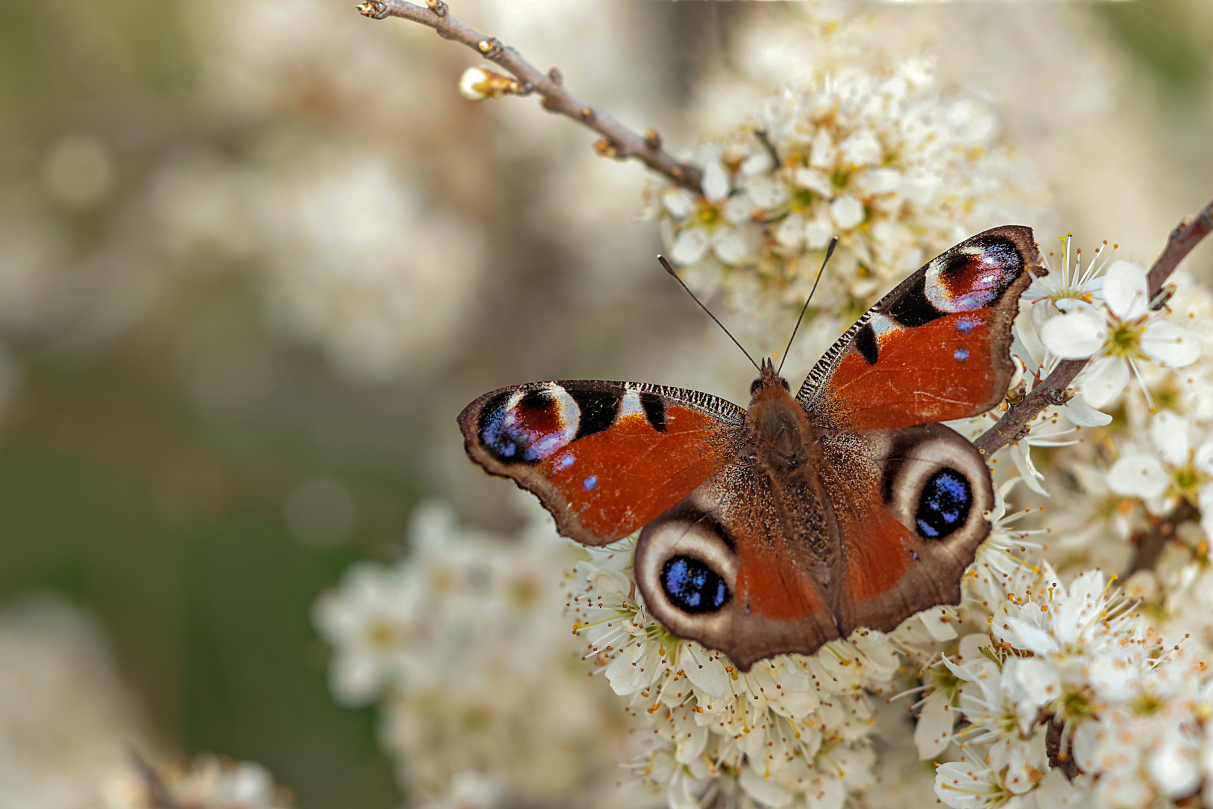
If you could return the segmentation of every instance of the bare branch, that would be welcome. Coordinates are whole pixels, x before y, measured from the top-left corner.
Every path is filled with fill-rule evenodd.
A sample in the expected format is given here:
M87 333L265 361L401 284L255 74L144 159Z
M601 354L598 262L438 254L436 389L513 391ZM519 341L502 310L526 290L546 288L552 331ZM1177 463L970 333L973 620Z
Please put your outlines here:
M1062 360L1043 382L1039 384L1019 403L1012 405L999 421L973 443L987 456L1022 437L1026 432L1032 419L1048 406L1063 403L1068 397L1066 390L1089 360ZM1213 201L1192 220L1181 224L1173 230L1166 246L1148 272L1149 298L1153 301L1162 289L1164 284L1181 260L1206 236L1213 230Z
M1124 575L1126 579L1138 570L1153 569L1166 545L1176 538L1176 530L1183 522L1199 519L1200 511L1186 499L1180 501L1170 514L1160 517L1149 516L1151 526L1150 530L1136 534L1133 538L1134 544L1134 553L1129 567Z
M561 114L597 132L604 137L593 145L595 150L602 155L619 159L635 158L689 190L700 193L701 173L698 168L678 161L661 147L660 137L651 128L643 135L637 134L620 123L604 110L585 104L574 97L563 87L561 73L555 68L546 73L540 71L522 57L518 51L495 38L482 33L452 16L446 3L439 0L430 0L423 6L401 0L368 0L357 7L362 14L377 20L393 16L433 28L441 37L461 42L486 59L508 71L521 82L524 94L532 92L538 94L545 109Z

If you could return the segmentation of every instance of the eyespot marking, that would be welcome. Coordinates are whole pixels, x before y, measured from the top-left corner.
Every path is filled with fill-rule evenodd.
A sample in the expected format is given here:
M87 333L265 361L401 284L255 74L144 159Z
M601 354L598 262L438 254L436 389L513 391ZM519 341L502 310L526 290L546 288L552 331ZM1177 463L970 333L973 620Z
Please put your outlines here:
M972 492L968 480L956 470L945 468L936 472L928 479L921 492L915 518L916 529L920 536L929 539L942 539L960 528L966 521L973 502Z
M584 479L583 486L587 491L592 491L596 486L599 478L595 475L591 475Z
M578 405L562 387L553 385L526 391L504 391L486 403L480 415L479 435L483 446L500 461L533 464L545 459L569 444L577 435L580 421Z
M558 456L553 465L554 468L557 472L563 470L571 466L574 462L575 458L572 452L566 452Z
M962 362L968 358L970 353L968 349L963 347L958 349L954 353L954 357L958 362Z
M977 327L977 321L967 318L961 318L956 323L956 328L959 333L963 334L967 334Z
M729 600L730 595L727 585L718 574L701 561L692 557L679 555L667 560L663 566L660 581L666 596L674 606L691 615L719 611Z
M1024 264L1023 259L1013 242L999 237L988 237L977 241L962 250L950 251L936 259L928 266L926 296L934 306L946 313L978 310L989 306L998 300L1019 274Z

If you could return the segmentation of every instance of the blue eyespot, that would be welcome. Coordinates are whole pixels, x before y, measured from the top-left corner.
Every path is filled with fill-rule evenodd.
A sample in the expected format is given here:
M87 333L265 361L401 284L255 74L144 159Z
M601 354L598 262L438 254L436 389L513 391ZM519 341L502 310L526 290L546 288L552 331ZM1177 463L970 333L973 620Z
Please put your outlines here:
M664 564L661 579L662 588L673 605L688 613L695 614L719 611L727 602L730 595L728 588L722 578L701 561L687 556L677 556L670 559Z
M915 520L918 533L924 538L940 539L952 533L965 523L972 505L972 493L967 479L954 469L944 469L937 472L928 480L921 493Z
M597 475L591 475L584 479L583 484L584 489L588 491L592 490L596 487L598 480Z
M966 360L969 356L970 352L967 348L958 348L954 353L954 359L958 361L962 361Z

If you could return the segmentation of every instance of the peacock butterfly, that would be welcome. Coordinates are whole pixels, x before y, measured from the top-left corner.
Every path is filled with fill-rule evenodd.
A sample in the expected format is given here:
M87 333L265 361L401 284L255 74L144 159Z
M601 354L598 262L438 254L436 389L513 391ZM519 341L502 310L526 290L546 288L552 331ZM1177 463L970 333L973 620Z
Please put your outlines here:
M493 475L506 476L536 495L555 518L559 532L585 545L601 546L641 530L635 554L635 579L648 609L672 634L724 652L742 671L777 653L810 653L861 626L886 631L927 607L960 602L962 575L991 529L986 514L995 504L990 470L975 445L939 422L978 415L1001 403L1014 371L1009 348L1019 298L1034 274L1044 274L1030 227L1004 226L971 237L924 265L866 312L818 361L795 396L768 358L763 360L747 409L702 392L643 383L594 381L538 382L504 388L476 398L458 417L468 455Z

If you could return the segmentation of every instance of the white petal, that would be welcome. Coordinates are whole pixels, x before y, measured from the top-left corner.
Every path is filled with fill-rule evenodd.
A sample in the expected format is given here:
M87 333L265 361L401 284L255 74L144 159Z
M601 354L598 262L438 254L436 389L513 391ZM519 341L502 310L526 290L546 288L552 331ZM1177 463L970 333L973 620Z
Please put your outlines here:
M795 181L801 186L820 195L828 198L834 190L828 176L822 172L807 168L800 168L794 173Z
M718 227L711 236L711 247L719 259L726 264L735 266L740 265L752 260L761 242L761 232L755 227L740 226L742 227Z
M706 255L709 245L709 238L707 232L702 228L698 227L686 228L679 232L670 250L670 258L677 265L685 266L697 263Z
M1088 309L1081 309L1070 313L1057 316L1046 321L1040 329L1040 339L1047 349L1056 356L1068 359L1079 359L1089 357L1102 347L1106 338L1106 325L1104 320Z
M837 150L826 128L817 129L810 151L810 166L817 168L827 168L832 167L835 161Z
M683 643L680 648L678 663L680 669L697 689L713 697L723 696L728 688L729 676L724 665L720 660L718 655L711 655L691 643Z
M857 199L848 195L836 197L831 203L831 217L839 229L852 229L864 221L866 215L863 204Z
M1110 489L1118 494L1131 495L1144 499L1148 499L1162 495L1169 485L1169 477L1158 458L1140 453L1125 454L1113 464L1108 473L1107 481Z
M768 173L774 166L774 161L769 151L764 148L760 148L744 160L739 169L740 174L746 177L754 177Z
M722 162L718 159L712 159L703 168L702 186L704 195L711 202L718 202L726 198L729 194L731 189L728 174Z
M1097 358L1085 368L1079 378L1078 388L1083 399L1094 408L1098 409L1107 406L1119 396L1129 382L1130 373L1127 362L1121 357L1110 356Z
M914 740L920 759L931 759L940 755L948 746L957 713L952 707L948 696L937 690L926 699L914 731Z
M1200 338L1178 325L1164 321L1156 321L1149 324L1142 336L1140 343L1142 349L1150 359L1157 363L1176 368L1183 367L1191 364L1199 358L1201 351Z
M792 213L784 218L775 229L774 235L777 242L782 246L790 248L799 248L803 245L805 236L805 222L800 213Z
M723 215L725 220L733 224L742 224L751 221L754 210L753 201L746 195L741 194L730 197L723 207Z
M870 195L878 195L896 192L901 186L901 174L897 170L888 168L880 168L864 172L855 179L855 186Z
M839 145L839 151L843 160L853 166L877 165L880 161L882 156L881 144L873 132L863 129L851 135Z
M1090 406L1080 398L1076 397L1069 400L1066 405L1066 416L1074 425L1082 427L1091 427L1104 426L1112 422L1112 416L1095 409Z
M696 197L692 192L684 188L679 187L666 189L661 196L662 205L673 217L681 219L690 216L696 209Z
M809 249L818 249L823 248L827 245L834 234L834 226L829 217L823 211L805 225L805 236L806 244ZM837 255L834 260L835 265L840 262Z
M1042 485L1044 477L1035 467L1030 456L1030 447L1026 441L1021 441L1013 444L1011 448L1011 457L1022 481L1033 491L1046 497L1050 496Z
M755 770L755 765L743 766L738 780L743 790L758 803L771 807L781 807L791 802L793 795L782 789L774 778L764 776Z
M1188 432L1188 426L1185 420L1172 411L1162 411L1155 416L1150 426L1151 439L1164 461L1174 467L1181 467L1188 463L1190 446Z
M1112 313L1123 320L1132 320L1146 313L1148 305L1147 294L1148 290L1145 270L1139 265L1123 259L1118 259L1111 264L1106 273L1103 289L1105 299Z
M1190 795L1194 792L1200 781L1200 774L1195 758L1195 752L1190 745L1184 743L1177 728L1172 727L1167 733L1163 745L1152 754L1148 761L1149 772L1163 793L1173 798Z
M757 208L767 210L776 208L784 204L789 199L789 193L785 184L769 177L763 176L753 178L748 181L746 187L746 192L752 202Z
M1016 679L1037 708L1057 698L1061 692L1061 682L1057 671L1051 663L1041 658L1030 658L1021 661L1015 672Z
M1196 450L1194 454L1193 462L1197 469L1208 474L1213 472L1213 439L1209 439L1202 443Z

